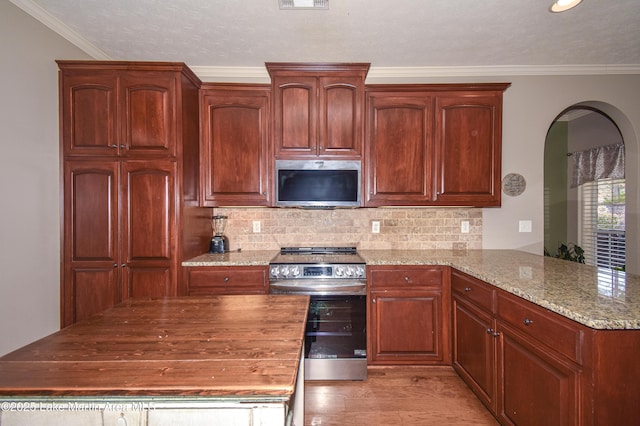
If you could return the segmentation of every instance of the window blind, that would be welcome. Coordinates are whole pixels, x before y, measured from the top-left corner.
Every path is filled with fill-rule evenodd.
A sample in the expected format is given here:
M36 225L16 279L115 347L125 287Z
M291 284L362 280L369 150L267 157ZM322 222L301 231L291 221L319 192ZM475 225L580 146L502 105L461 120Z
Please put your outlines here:
M579 245L584 249L585 263L601 267L616 269L624 269L626 261L625 208L625 179L606 178L582 184L580 193L581 201L580 230Z

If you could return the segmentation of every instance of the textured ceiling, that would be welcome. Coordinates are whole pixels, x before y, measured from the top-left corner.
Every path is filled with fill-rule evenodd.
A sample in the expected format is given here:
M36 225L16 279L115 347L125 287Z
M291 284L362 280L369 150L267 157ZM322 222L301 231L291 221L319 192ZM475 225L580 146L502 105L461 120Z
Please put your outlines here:
M550 0L330 0L329 10L280 10L276 0L10 0L32 14L49 14L62 24L105 54L97 59L182 61L191 66L230 67L263 67L265 62L275 61L370 62L373 67L535 66L640 65L640 0L585 0L574 10L558 14L549 13Z

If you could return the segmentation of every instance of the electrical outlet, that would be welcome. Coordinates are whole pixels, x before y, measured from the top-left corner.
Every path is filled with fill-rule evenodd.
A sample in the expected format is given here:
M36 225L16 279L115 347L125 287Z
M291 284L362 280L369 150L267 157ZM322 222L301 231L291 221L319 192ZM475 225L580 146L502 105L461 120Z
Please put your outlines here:
M259 221L253 221L252 226L253 224L253 233L260 233L261 231L261 222Z
M464 220L462 221L461 222L461 233L469 233L470 231L470 226L469 221Z
M371 232L374 233L380 233L380 222L378 221L372 221L372 225Z
M520 220L519 223L519 232L524 233L528 232L532 232L532 221L530 220Z

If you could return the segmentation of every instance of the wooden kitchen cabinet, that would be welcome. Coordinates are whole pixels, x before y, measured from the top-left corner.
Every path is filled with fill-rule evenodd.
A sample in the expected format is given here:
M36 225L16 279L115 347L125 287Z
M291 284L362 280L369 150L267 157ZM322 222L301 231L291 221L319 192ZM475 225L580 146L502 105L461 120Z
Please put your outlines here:
M509 84L490 84L394 85L366 85L365 160L364 165L366 188L365 206L416 205L475 206L482 207L500 206L502 94Z
M370 64L360 63L341 64L337 63L265 63L272 82L274 113L274 135L273 142L275 158L280 159L325 157L360 158L362 154L364 113L364 82Z
M368 268L369 293L368 345L369 363L375 365L404 364L450 364L449 329L449 289L444 267L414 267L374 266Z
M203 267L187 267L183 268L184 278L187 288L187 292L189 296L216 295L238 295L261 294L268 294L268 266L234 266L228 267L224 266L216 267L207 266Z
M495 291L485 284L468 276L453 271L451 280L452 294L452 363L455 370L473 391L476 395L493 413L497 413L496 347L497 341L494 335L496 326L495 318L492 312L495 295Z
M436 116L435 135L436 203L446 205L501 206L501 167L502 95L508 84L485 85L486 90L480 91L470 89L458 92L437 94L435 108Z
M270 151L269 153L271 87L267 85L204 84L200 91L200 116L201 124L200 147L201 205L206 206L268 206L270 202L269 186L270 166Z
M454 270L451 279L453 299L453 366L460 376L502 424L533 425L582 425L584 414L584 394L582 345L584 328L579 325L498 289L494 289L479 280Z
M85 161L76 159L65 161L65 195L64 216L65 239L64 254L66 271L64 275L70 279L68 289L65 293L65 323L70 324L109 307L128 297L137 296L161 296L174 294L173 286L177 279L176 265L172 261L175 236L175 187L176 163L171 161L149 161L133 160L126 162L116 162L108 160L97 160Z
M200 82L183 64L86 61L60 61L61 139L63 162L63 210L61 292L61 324L66 326L103 310L129 297L159 297L176 295L182 260L205 252L210 235L210 215L198 206L198 89Z
M65 155L96 155L137 157L161 156L166 157L175 156L177 152L176 117L178 113L176 104L177 84L174 72L138 71L123 69L117 71L96 69L88 74L86 69L71 68L71 61L58 61L66 68L60 91L63 122L62 142Z
M428 94L392 92L384 90L368 90L366 99L367 111L365 158L364 166L366 179L365 206L370 207L390 205L425 205L433 200L433 187L432 183L434 148L433 144L434 98Z

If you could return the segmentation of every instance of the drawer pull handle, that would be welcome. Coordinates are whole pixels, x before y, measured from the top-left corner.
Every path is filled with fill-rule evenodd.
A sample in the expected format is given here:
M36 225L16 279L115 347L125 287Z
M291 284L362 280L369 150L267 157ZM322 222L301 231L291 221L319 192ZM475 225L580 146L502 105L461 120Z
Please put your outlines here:
M532 324L533 322L534 321L527 318L525 320L524 318L523 324L526 326L528 326Z
M470 292L472 289L469 287L465 287L464 290L466 292Z

